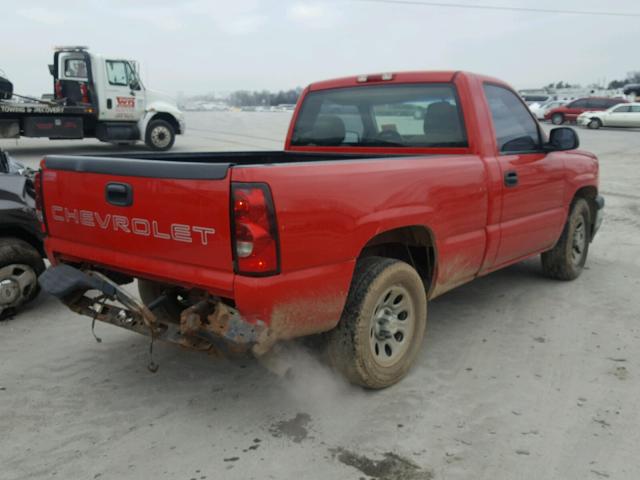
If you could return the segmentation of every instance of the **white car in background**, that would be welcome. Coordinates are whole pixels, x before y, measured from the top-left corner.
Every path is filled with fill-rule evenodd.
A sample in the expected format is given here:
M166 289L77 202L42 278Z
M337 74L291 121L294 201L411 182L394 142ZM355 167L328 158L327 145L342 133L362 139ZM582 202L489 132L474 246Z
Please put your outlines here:
M587 126L591 129L597 129L603 126L608 127L615 127L640 128L640 103L627 103L616 105L604 111L588 111L581 114L577 117L577 125Z
M535 115L538 120L544 120L546 112L552 109L563 105L568 102L564 100L548 100L547 102L541 103L534 103L529 106L530 111Z

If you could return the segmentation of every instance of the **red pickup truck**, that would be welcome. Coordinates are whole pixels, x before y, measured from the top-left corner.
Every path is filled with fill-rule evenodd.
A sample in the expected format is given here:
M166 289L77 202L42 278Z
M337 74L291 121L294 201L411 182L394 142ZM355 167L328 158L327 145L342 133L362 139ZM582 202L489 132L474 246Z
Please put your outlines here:
M62 299L73 310L97 319L196 349L249 350L260 357L277 342L323 332L331 363L352 382L371 388L387 387L405 376L423 341L427 316L427 301L461 284L534 255L542 254L542 270L553 279L572 280L582 272L589 245L601 223L604 201L598 192L598 163L595 155L577 150L578 138L571 128L555 128L548 138L515 91L501 80L464 72L414 72L351 77L311 84L304 92L293 116L284 151L145 154L116 157L46 156L37 180L38 204L46 234L45 247L53 267L39 278L44 289ZM141 301L121 286L137 278Z

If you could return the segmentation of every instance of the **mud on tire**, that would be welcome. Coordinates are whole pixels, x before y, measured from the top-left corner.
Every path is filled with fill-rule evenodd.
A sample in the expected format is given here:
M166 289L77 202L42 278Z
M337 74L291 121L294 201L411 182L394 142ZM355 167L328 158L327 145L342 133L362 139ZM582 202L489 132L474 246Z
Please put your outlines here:
M421 347L425 330L427 314L426 292L421 277L409 264L397 260L379 257L367 257L358 262L344 310L338 326L329 334L327 351L330 363L351 382L368 388L379 389L395 384L407 374Z
M590 240L591 226L591 212L587 201L581 197L573 202L569 216L557 244L549 251L542 253L541 258L543 273L548 277L561 280L573 280L581 274L587 257Z

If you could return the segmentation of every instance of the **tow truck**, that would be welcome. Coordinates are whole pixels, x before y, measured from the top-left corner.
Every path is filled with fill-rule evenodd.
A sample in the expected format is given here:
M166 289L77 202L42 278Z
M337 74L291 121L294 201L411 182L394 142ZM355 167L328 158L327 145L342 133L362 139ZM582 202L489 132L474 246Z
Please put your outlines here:
M104 142L119 144L131 144L142 140L151 150L168 151L174 144L176 135L185 133L184 115L170 97L145 87L140 79L138 63L128 59L107 57L89 52L86 46L54 47L53 64L49 65L49 71L53 78L53 93L44 95L39 99L13 93L13 84L4 79L0 99L0 138L41 137L52 139L80 139L92 137Z

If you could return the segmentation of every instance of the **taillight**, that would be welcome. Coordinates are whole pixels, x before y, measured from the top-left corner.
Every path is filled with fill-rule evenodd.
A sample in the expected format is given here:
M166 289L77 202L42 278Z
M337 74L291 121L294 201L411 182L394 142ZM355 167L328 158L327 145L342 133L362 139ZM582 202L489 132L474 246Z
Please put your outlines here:
M40 170L35 173L33 183L34 181L35 201L35 209L37 218L40 223L40 228L43 233L47 233L47 228L46 221L43 198L42 183L42 170Z
M80 86L80 90L82 97L82 103L86 104L90 103L88 93L88 88L86 84L81 82Z
M55 97L56 99L60 99L63 98L62 89L62 85L60 80L57 80L54 85Z
M279 255L278 236L273 202L269 187L265 184L257 183L232 183L231 191L232 195L232 238L235 273L250 275L261 276L271 275L279 273Z

